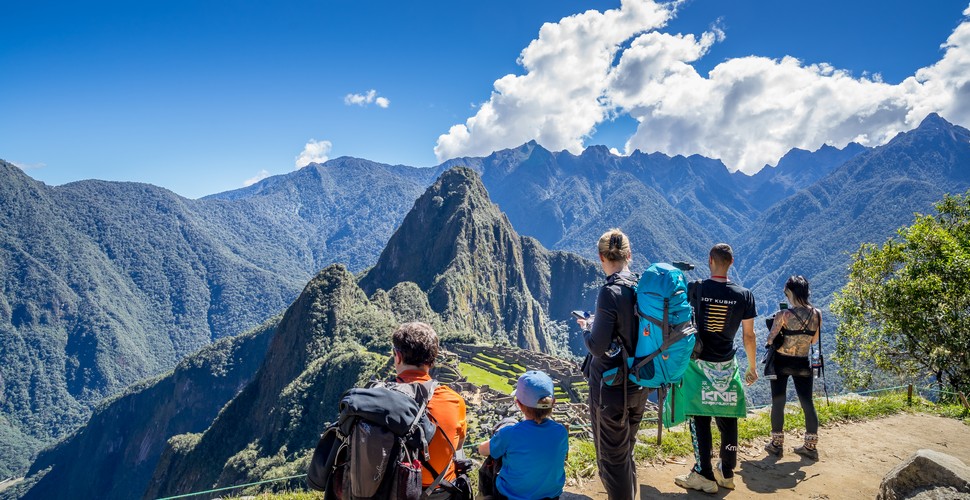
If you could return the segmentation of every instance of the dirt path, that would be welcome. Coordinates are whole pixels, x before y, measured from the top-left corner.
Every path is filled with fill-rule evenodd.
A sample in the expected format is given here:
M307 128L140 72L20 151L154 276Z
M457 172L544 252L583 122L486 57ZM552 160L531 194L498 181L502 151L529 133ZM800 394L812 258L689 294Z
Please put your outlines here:
M0 481L0 492L1 492L23 481L23 476L18 478L11 478Z
M701 492L690 492L674 485L673 478L688 471L693 458L677 460L683 463L641 467L638 472L641 499L668 498L747 498L752 497L829 499L856 498L874 498L883 477L889 470L918 449L927 448L946 453L970 464L970 427L956 420L933 416L905 414L862 423L845 424L823 428L820 432L820 460L814 463L790 452L792 446L801 443L794 435L787 435L785 456L781 459L769 458L759 443L739 451L739 466L735 476L736 491L722 489L712 496ZM595 499L607 498L599 480L595 478L583 484L569 487L562 500Z

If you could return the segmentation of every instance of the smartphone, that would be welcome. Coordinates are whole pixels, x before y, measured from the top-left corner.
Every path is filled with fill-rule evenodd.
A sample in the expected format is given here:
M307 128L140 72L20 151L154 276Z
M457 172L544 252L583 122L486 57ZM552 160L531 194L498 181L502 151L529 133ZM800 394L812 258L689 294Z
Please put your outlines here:
M588 319L591 313L584 311L579 310L575 310L571 313L575 318L580 319Z

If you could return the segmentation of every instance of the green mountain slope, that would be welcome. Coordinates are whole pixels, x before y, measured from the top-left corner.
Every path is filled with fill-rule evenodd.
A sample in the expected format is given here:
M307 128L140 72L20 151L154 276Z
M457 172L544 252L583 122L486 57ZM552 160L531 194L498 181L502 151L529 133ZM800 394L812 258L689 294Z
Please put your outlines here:
M389 361L389 336L398 321L427 317L430 311L407 311L399 316L372 303L357 285L354 277L341 266L335 265L324 270L308 284L302 295L285 313L263 363L254 380L222 410L210 427L203 434L174 438L159 463L145 498L151 498L213 485L235 483L265 473L270 469L301 458L319 436L321 423L334 419L337 401L344 390L367 379Z
M355 271L371 263L411 203L429 181L432 171L340 160L326 166L314 165L260 186L245 197L232 194L200 200L187 200L163 189L143 184L86 180L52 188L29 178L13 165L0 163L0 355L0 478L24 470L41 446L67 435L83 423L95 403L134 382L170 370L182 358L217 339L250 329L285 308L297 295L302 285L319 269L335 261L348 262Z
M443 338L485 338L506 343L537 341L529 346L540 350L539 335L552 344L544 309L564 311L567 304L591 303L596 270L592 263L572 254L545 251L536 241L520 239L500 212L491 204L476 173L460 167L447 172L417 201L374 268L358 281L341 266L331 266L309 283L300 298L286 311L264 362L253 382L229 403L203 435L175 436L161 458L145 497L152 497L251 480L272 472L301 469L325 421L334 420L339 394L388 366L391 331L400 322L416 319L433 322ZM419 252L422 266L411 265ZM491 300L502 304L493 309Z
M127 388L125 392L100 404L89 421L81 430L41 453L31 466L28 476L36 474L42 476L22 498L59 498L67 491L85 491L84 496L92 498L133 498L142 494L169 437L178 434L204 431L212 421L219 410L251 380L262 361L280 318L276 317L256 330L211 344L183 361L167 375L145 381Z
M885 145L858 155L821 180L774 205L759 218L739 247L744 251L738 253L738 267L758 296L780 296L785 279L792 274L803 274L812 281L814 297L824 304L845 283L850 254L864 242L883 242L899 227L911 223L915 212L927 213L947 193L962 193L970 188L970 130L950 124L935 114L927 117L917 129L899 135Z

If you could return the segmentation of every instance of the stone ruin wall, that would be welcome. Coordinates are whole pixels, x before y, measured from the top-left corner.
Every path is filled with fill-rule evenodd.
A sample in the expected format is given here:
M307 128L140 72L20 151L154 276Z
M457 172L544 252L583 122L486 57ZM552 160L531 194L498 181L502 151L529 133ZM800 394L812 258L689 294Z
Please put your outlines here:
M511 372L521 371L516 365L524 367L528 370L541 370L548 374L572 402L556 402L553 417L556 421L568 426L572 436L589 438L589 411L586 402L588 396L585 386L585 379L579 372L579 366L574 362L534 352L502 346L489 346L458 344L448 346L440 354L434 375L441 382L446 383L464 397L470 412L474 412L481 432L489 432L502 419L509 416L518 416L519 412L511 395L487 386L477 386L467 381L460 373L457 363L462 362L488 370L492 367L473 358L480 353L490 357L502 359L495 366ZM517 379L509 379L508 383L514 387Z

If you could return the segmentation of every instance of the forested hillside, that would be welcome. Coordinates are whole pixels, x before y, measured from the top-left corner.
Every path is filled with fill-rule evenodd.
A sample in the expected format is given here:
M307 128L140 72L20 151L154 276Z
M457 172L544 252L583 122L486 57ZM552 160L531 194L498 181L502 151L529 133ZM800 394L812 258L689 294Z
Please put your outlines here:
M342 157L244 188L193 201L145 184L87 181L52 187L33 180L8 163L0 163L0 367L0 477L24 471L40 448L78 429L98 401L139 380L166 373L184 357L217 339L252 329L290 304L310 277L336 261L355 273L377 264L362 284L368 290L393 288L394 274L406 274L415 257L430 265L407 275L429 294L429 307L447 319L466 318L473 334L551 352L571 342L560 326L549 327L549 322L565 320L586 290L569 290L593 271L575 271L574 256L537 249L569 250L593 259L595 239L608 227L621 226L633 239L636 270L656 260L689 260L699 264L698 277L704 275L707 249L718 240L734 244L738 261L732 278L754 288L762 313L781 298L781 283L790 274L804 274L812 281L817 303L828 304L832 292L844 285L849 254L863 241L882 241L946 193L965 192L970 185L969 133L932 114L917 128L872 151L853 144L841 150L825 147L815 152L795 151L754 177L728 172L718 160L657 154L610 155L603 147L590 147L580 155L548 151L533 142L481 158L458 158L428 170ZM466 166L478 172L487 194L499 207L481 218L512 223L487 236L478 220L434 213L435 195L421 202L430 209L415 226L443 223L439 242L428 240L425 254L405 244L386 245L424 189L451 166ZM488 311L479 319L468 305L442 298L459 292L452 281L469 269L488 270L488 283L506 283L511 291L501 300L485 294L468 296ZM448 240L467 234L477 235L462 264L448 260ZM483 319L499 310L516 311L493 322ZM529 269L558 269L562 280Z
M389 243L378 264L357 282L342 266L329 267L314 279L284 316L256 379L238 395L203 434L174 437L160 461L145 497L155 497L197 489L204 485L221 485L257 479L272 470L288 470L302 465L319 435L320 423L336 418L337 400L344 390L366 379L389 361L390 335L397 323L415 319L434 323L445 341L458 339L516 344L534 350L549 348L553 340L545 324L550 304L591 302L597 267L577 256L548 251L533 242L524 251L523 242L489 198L479 178L470 168L449 169L419 199ZM555 290L549 284L564 285Z
M87 419L93 404L135 382L171 369L182 358L215 340L249 330L286 307L315 272L333 262L347 262L356 271L371 263L412 202L430 179L431 171L338 161L326 166L312 165L284 178L270 179L243 199L230 193L220 198L189 200L163 189L145 184L87 181L52 187L33 180L9 163L0 162L0 345L0 478L25 469L39 448L73 431Z
M758 296L782 298L781 292L785 279L792 274L803 274L811 280L816 301L827 305L833 293L846 283L850 255L864 242L883 242L901 226L912 223L915 213L929 213L945 193L960 194L970 189L970 131L947 122L937 115L931 113L917 129L899 135L885 145L856 156L817 182L772 206L753 224L738 246L738 266L742 277Z

